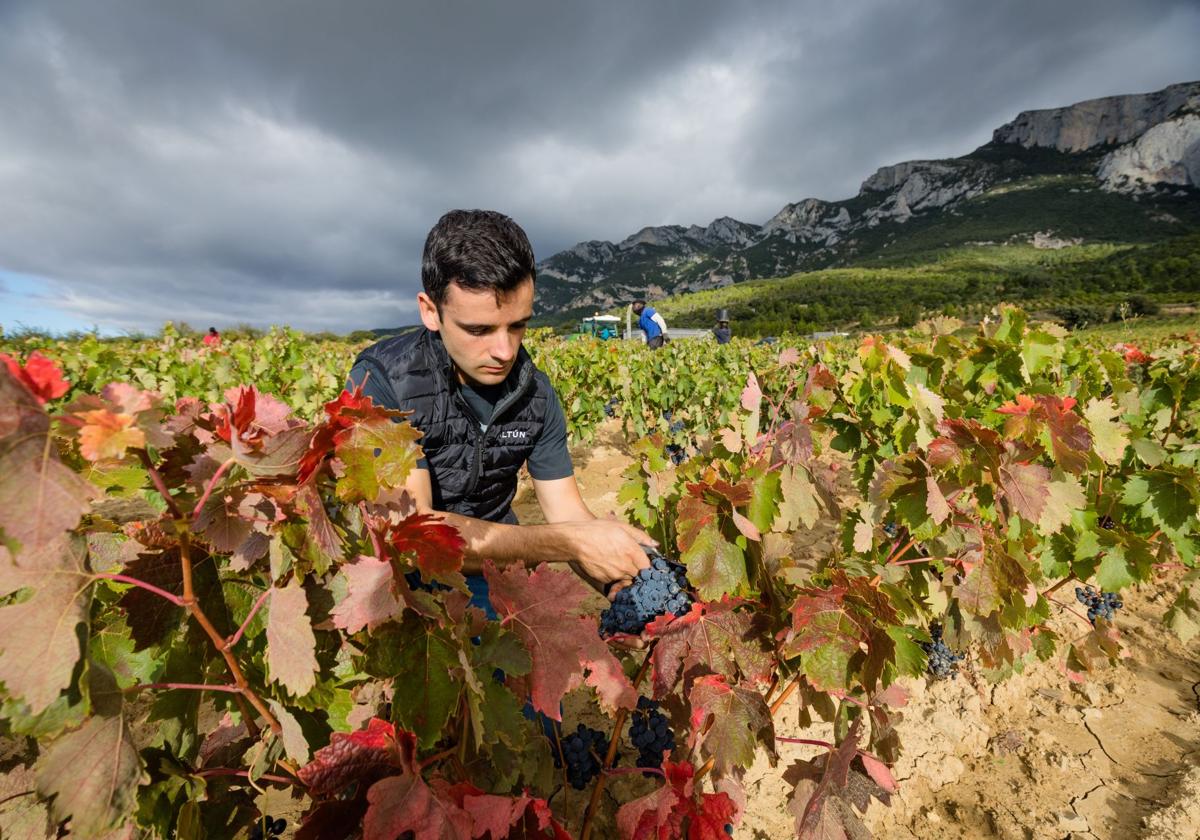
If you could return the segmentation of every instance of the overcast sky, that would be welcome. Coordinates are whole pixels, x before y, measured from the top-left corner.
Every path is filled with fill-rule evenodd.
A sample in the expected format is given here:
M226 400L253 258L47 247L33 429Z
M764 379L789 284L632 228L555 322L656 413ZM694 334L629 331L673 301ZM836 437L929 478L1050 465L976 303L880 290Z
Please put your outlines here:
M305 329L345 330L412 323L422 240L441 212L458 206L506 211L525 227L540 259L584 239L618 240L650 224L704 224L721 215L761 224L789 201L846 198L879 166L908 159L964 155L1020 111L1200 79L1200 4L1194 0L1019 0L869 0L757 3L722 0L380 0L376 2L262 2L255 0L0 1L0 324L69 328L96 325L107 331L155 329L168 318L199 326L286 323Z

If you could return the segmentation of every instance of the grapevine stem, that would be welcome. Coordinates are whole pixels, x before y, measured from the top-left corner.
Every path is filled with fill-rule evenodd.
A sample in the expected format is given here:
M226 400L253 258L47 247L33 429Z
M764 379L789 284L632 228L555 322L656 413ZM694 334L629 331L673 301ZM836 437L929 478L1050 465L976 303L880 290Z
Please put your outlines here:
M234 635L227 640L223 649L227 651L238 643L249 625L273 589L269 586L258 598L254 604L243 622Z
M933 557L919 557L915 558L909 558L893 562L891 565L900 566L912 565L914 564L928 562L934 559Z
M1042 597L1049 598L1049 596L1070 582L1076 580L1076 577L1072 574L1050 587L1042 593Z
M419 766L422 771L429 766L453 755L456 751L457 747L452 747L433 755L421 761Z
M893 564L911 548L912 548L916 541L915 538L909 540L898 552L894 552L888 559L887 564Z
M788 685L774 702L770 705L770 714L774 716L799 685L800 677L798 674Z
M161 476L155 468L146 450L140 448L137 453L143 465L147 470L156 488L164 500L175 519L179 520L183 519L183 514L176 501L167 488Z
M211 768L197 771L193 775L204 777L216 776L221 777L225 776L246 778L249 782L250 776L248 771L230 768ZM257 777L258 779L295 786L296 780L281 776L267 774L263 774Z
M136 685L124 690L132 692L148 689L171 689L224 692L240 694L243 690L235 685L213 684L171 683L149 683Z
M232 457L222 463L208 482L202 495L194 507L192 514L192 521L194 522L198 519L203 507L207 502L218 482L228 469L237 461Z
M1056 599L1051 598L1050 600L1065 610L1071 613L1084 622L1090 625L1093 623L1082 614L1077 611L1072 607Z
M94 573L93 577L97 579L105 579L133 585L151 592L164 598L177 606L184 606L182 598L153 585L135 578L120 574L106 573Z
M613 734L602 766L602 770L595 783L585 816L579 840L590 840L593 823L608 774L615 760L619 741L625 721L628 716L628 710L623 708L618 710L615 720ZM658 641L656 638L649 645L644 659L633 681L635 691L650 669L653 653Z

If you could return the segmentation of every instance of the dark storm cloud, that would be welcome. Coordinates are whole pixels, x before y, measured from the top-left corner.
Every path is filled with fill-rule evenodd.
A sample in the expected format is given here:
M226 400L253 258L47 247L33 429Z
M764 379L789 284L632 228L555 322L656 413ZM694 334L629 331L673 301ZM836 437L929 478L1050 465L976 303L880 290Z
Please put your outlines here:
M306 328L346 329L411 321L421 242L440 212L455 206L495 206L526 226L541 257L585 238L620 238L647 224L704 223L721 214L761 223L784 204L807 196L844 197L878 166L908 158L964 154L1019 110L1156 87L1199 76L1200 11L1185 2L934 3L524 2L496 3L82 2L9 3L0 18L0 269L44 278L51 305L86 322L121 328L151 328L166 317L201 322L287 322Z

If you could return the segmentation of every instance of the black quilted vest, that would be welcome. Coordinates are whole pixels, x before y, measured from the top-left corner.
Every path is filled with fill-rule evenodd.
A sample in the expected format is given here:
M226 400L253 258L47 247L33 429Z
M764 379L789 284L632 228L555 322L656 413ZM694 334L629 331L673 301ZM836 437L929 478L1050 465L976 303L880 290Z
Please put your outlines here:
M516 493L519 470L530 455L543 427L548 398L553 392L547 376L536 368L523 345L506 382L507 386L484 433L462 394L449 356L439 334L423 328L411 334L385 339L363 350L355 362L367 364L371 377L382 379L390 388L392 399L387 407L414 411L407 420L424 434L419 441L429 465L434 509L486 520L516 522L510 507Z

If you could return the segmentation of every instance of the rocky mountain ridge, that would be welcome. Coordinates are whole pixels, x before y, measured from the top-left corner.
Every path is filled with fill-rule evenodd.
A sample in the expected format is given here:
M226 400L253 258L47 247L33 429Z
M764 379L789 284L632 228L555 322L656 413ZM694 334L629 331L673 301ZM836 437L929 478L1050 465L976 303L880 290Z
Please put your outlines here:
M1067 107L1024 112L994 131L992 142L963 157L946 160L915 160L882 167L866 179L854 199L831 202L811 197L787 205L761 226L722 216L706 226L667 225L646 227L617 243L595 240L583 242L539 262L538 300L542 315L562 315L610 307L636 297L654 297L713 288L755 277L775 277L846 262L862 254L866 238L885 248L910 220L957 214L965 203L1011 183L1036 183L1037 177L1083 176L1085 182L1075 192L1093 188L1134 196L1150 196L1165 191L1200 190L1200 81L1172 85L1157 92L1088 100Z

